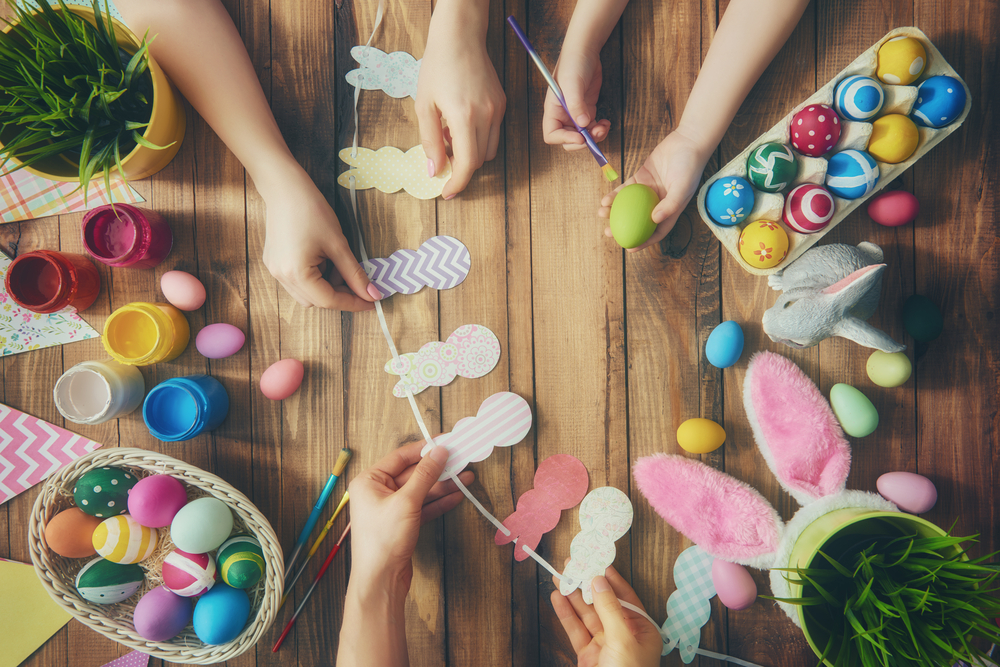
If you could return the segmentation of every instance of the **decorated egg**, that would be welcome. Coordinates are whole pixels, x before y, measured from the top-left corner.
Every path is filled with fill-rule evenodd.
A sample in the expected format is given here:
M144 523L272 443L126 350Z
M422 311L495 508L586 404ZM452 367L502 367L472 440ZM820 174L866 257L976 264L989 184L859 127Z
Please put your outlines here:
M834 154L829 160L826 178L826 185L833 195L846 199L856 199L866 196L872 192L879 179L880 173L879 168L874 159L865 152L851 149Z
M224 583L220 582L204 595L200 597L195 607L193 618L194 631L204 644L215 645L224 644L235 639L243 629L249 617L250 601L246 591L231 587Z
M830 106L823 104L811 104L794 115L789 129L792 146L799 152L806 156L819 157L830 151L839 139L841 131L840 120L836 113Z
M755 602L757 595L756 584L750 574L744 566L717 558L715 558L711 568L713 584L719 599L727 608L734 610L742 610L748 608Z
M755 221L750 223L743 229L738 244L740 254L747 263L758 268L770 268L778 265L786 257L789 243L786 232L775 221Z
M165 558L161 566L161 572L164 586L178 595L185 597L191 597L200 595L211 589L215 583L216 577L216 564L211 555L206 553L192 554L175 548Z
M160 282L161 290L168 302L181 310L188 311L194 311L201 307L206 299L206 291L204 285L194 276L186 272L174 270L163 274Z
M898 114L890 114L873 121L873 129L867 147L868 153L877 160L891 164L896 164L905 160L911 156L917 147L919 136L916 125L908 117Z
M926 342L934 340L942 333L944 324L941 311L931 300L924 296L913 294L904 302L903 311L903 322L905 330L917 341Z
M887 41L880 47L877 57L878 61L876 74L882 82L895 85L908 85L917 79L923 71L926 61L926 52L919 40L908 36L897 36Z
M120 564L101 558L95 558L86 564L77 574L75 584L77 591L84 600L99 604L114 604L127 599L137 592L145 580L144 572L140 566L133 564Z
M170 530L171 538L177 548L192 554L206 553L216 549L229 537L233 527L233 515L229 507L219 499L212 497L203 497L192 501L186 505L174 516Z
M95 554L92 537L96 527L101 524L101 519L87 514L78 508L74 507L60 512L46 524L44 538L50 549L59 555L69 558L82 558Z
M301 384L304 373L304 368L302 363L296 359L283 359L273 364L262 373L260 380L260 387L263 394L269 399L278 401L283 400L293 394Z
M744 178L737 176L728 176L719 179L712 183L706 194L705 204L708 214L716 223L726 226L733 226L743 221L749 214L754 204L754 195L749 182Z
M238 328L226 323L216 323L205 327L199 331L195 341L197 350L204 356L211 359L222 359L233 355L241 349L245 341L245 333Z
M771 142L760 145L751 152L747 160L747 173L753 186L762 191L772 193L779 192L788 186L796 176L798 169L797 162L791 148L781 143Z
M919 213L919 202L913 194L902 190L885 191L872 198L867 207L867 211L872 220L884 226L893 227L905 224L915 219Z
M88 471L79 477L73 490L74 502L85 513L101 518L105 518L125 513L127 509L127 500L130 489L138 482L135 475L123 469L112 467L103 467Z
M845 433L854 437L864 437L872 433L878 427L879 417L877 411L872 403L862 392L847 384L837 383L830 390L830 404Z
M656 230L656 225L652 220L652 212L660 200L655 191L647 185L635 183L623 187L616 195L611 207L610 216L610 229L615 240L622 248L635 248L646 242Z
M859 121L867 121L875 117L881 109L885 98L883 89L875 79L866 76L854 75L845 78L837 84L834 95L834 109L844 120Z
M234 588L246 589L252 587L262 578L265 570L265 564L263 552L259 542L256 538L248 534L240 534L232 537L220 546L218 553L218 565L223 581Z
M705 351L707 360L714 366L721 369L727 368L736 363L741 355L744 345L744 335L742 329L736 321L725 321L716 326L707 339Z
M872 382L879 386L889 388L901 386L908 380L912 371L912 364L904 352L888 353L877 350L869 357L866 366L867 373Z
M678 427L677 434L678 445L688 452L699 454L709 453L719 448L725 442L726 434L723 428L712 420L701 418L693 418L685 421Z
M927 79L918 86L917 99L911 112L911 116L916 124L927 127L938 128L951 124L962 114L966 103L966 93L965 88L961 82L950 76L939 75Z
M161 474L147 477L139 480L129 493L127 502L129 514L141 525L158 528L169 526L174 516L187 502L187 495L183 484L172 476Z
M819 185L808 183L798 186L790 191L786 197L783 212L783 220L792 229L800 233L808 234L817 232L826 227L836 212L835 203L831 194L827 189Z
M149 641L167 641L179 634L192 619L192 599L176 595L162 585L151 590L140 598L133 613L133 622L137 634Z
M901 510L914 514L922 514L933 508L938 496L935 485L927 478L919 474L902 471L897 471L883 474L879 477L876 484L878 490L881 495L897 505Z
M139 562L149 557L155 549L158 542L159 535L156 529L142 526L129 515L126 514L105 519L93 532L93 544L98 554L115 563L130 564Z

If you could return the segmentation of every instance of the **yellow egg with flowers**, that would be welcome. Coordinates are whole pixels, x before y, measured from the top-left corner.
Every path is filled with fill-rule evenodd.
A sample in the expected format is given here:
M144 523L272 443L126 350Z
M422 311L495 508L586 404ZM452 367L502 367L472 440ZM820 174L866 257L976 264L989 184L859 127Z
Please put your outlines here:
M770 268L776 266L786 257L789 245L788 236L782 227L775 221L757 220L749 223L745 226L741 234L738 245L740 254L747 263L757 268Z

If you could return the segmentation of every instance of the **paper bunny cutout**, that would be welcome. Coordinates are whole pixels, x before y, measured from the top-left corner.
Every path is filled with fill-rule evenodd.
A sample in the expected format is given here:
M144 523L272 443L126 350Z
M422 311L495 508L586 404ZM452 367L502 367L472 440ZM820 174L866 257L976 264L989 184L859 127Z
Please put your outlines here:
M451 173L450 161L443 165L436 176L429 176L427 168L428 159L421 145L417 145L404 152L393 146L385 146L375 151L367 148L357 147L357 154L353 155L354 149L350 147L341 150L339 154L340 159L352 167L338 176L338 184L346 188L351 188L351 176L355 178L355 190L369 189L373 187L384 193L393 193L403 189L411 195L419 199L432 199L440 195L446 182L450 179Z
M350 52L353 59L360 64L361 68L349 71L345 77L349 84L356 87L360 85L363 90L382 90L391 97L398 98L411 97L415 99L420 65L421 61L415 59L408 53L400 51L387 54L378 48L362 46L354 46Z
M800 532L821 515L843 508L863 508L881 511L899 511L894 504L876 494L844 489L850 466L850 447L828 403L810 378L791 361L775 353L759 352L751 359L744 381L744 403L757 445L769 467L785 489L803 506L786 525L770 504L752 487L695 459L660 454L638 459L633 471L639 490L663 519L714 557L762 569L785 566ZM790 587L782 572L773 570L770 577L772 592L778 598L790 597ZM798 625L798 615L790 604L778 602L790 618Z
M666 655L676 646L685 665L693 661L700 643L701 630L710 618L711 612L710 599L716 595L712 574L713 557L696 545L686 549L678 556L673 569L674 579L677 589L669 596L666 607L668 616L661 628L664 645L661 655Z
M875 244L863 242L856 247L842 244L831 244L810 249L788 267L769 276L768 282L772 288L784 292L763 316L763 331L774 341L796 348L810 347L831 336L841 336L864 346L891 353L906 349L884 333L866 322L877 308L881 286L881 275L886 267L881 249Z
M433 237L425 242L416 250L405 249L394 252L387 258L373 258L361 263L370 280L385 297L395 293L412 294L427 286L440 290L453 288L465 280L471 267L471 260L468 248L458 239L444 235Z
M626 494L614 487L600 487L588 493L580 505L579 520L582 531L575 536L570 545L570 561L563 572L564 576L574 581L573 585L564 580L560 581L560 593L566 597L578 588L582 590L584 602L592 605L593 599L590 583L595 576L603 576L608 566L613 564L616 554L615 541L625 535L631 526L633 515L633 508Z
M585 497L589 483L589 476L586 468L580 460L568 454L557 454L545 459L538 467L534 476L533 489L522 494L517 502L516 511L503 520L503 525L510 530L509 536L498 530L495 537L496 545L503 545L518 540L514 553L515 561L522 561L529 557L522 547L523 545L535 551L543 535L553 529L559 522L562 510L573 508Z
M500 357L500 342L492 331L481 325L472 324L460 327L443 342L434 341L423 345L418 352L399 355L399 361L393 359L388 361L384 368L387 373L402 376L393 389L393 396L406 398L406 387L414 395L431 386L445 386L459 376L472 379L484 376L494 369Z

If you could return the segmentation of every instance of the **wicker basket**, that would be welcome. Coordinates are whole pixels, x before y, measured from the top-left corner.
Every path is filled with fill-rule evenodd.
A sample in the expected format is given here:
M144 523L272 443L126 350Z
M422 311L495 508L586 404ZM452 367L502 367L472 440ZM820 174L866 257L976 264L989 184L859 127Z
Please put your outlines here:
M53 599L81 622L115 641L158 658L177 663L210 664L234 658L253 646L274 620L279 604L283 578L283 559L277 538L269 523L246 496L218 477L168 456L137 448L111 448L98 450L71 463L47 479L34 505L29 526L29 544L34 568L42 583ZM132 616L139 593L120 603L109 605L94 604L81 598L75 588L75 575L91 559L70 559L60 556L49 549L44 536L45 525L55 514L73 505L72 490L76 479L85 472L104 466L112 466L130 470L140 478L154 474L168 474L187 484L189 499L212 496L224 501L234 513L234 531L252 533L260 542L266 566L265 576L249 593L251 600L251 619L236 640L220 645L205 645L189 627L168 642L150 642L139 636L133 626ZM148 574L141 593L160 584L159 563L173 547L168 530L160 528L160 541L154 554L140 564Z

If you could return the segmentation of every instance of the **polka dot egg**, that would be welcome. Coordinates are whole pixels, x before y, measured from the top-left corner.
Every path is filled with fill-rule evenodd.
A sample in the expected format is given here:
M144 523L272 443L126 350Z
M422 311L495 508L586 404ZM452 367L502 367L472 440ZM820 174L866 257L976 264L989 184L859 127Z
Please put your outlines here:
M790 147L776 142L764 143L752 151L747 160L747 170L749 178L754 187L765 192L774 193L783 190L794 178L798 170L797 163Z
M112 467L103 467L85 472L78 480L73 490L74 502L85 513L101 518L106 518L125 513L127 509L127 501L129 492L138 481L135 475L123 469Z
M738 245L740 254L747 263L757 268L770 268L778 265L786 257L789 243L786 233L777 222L760 220L749 223L742 231Z
M923 70L926 62L926 52L919 40L908 36L898 36L883 43L878 52L878 62L876 74L882 82L895 85L909 85L919 77Z
M872 192L879 179L880 174L878 166L873 158L866 152L855 150L846 150L832 156L829 161L826 179L826 185L833 195L846 199L856 199L866 196Z
M830 106L823 104L814 104L806 107L793 116L790 127L790 137L793 147L802 154L813 157L819 157L830 151L840 138L841 126L839 118L834 110Z
M877 81L870 77L855 75L841 80L836 87L834 95L834 107L836 112L846 120L859 121L867 121L877 115L884 103L884 91Z
M961 82L949 76L934 76L919 84L917 95L917 99L912 112L912 119L916 124L927 127L939 128L950 124L956 120L964 110L966 102L966 93L965 88Z
M262 549L258 540L249 534L240 534L234 536L221 545L218 551L218 561L223 581L234 588L246 589L254 585L263 577L265 565Z
M890 114L877 119L873 124L873 130L867 146L868 152L872 157L879 161L891 164L896 164L904 161L910 157L916 149L919 138L918 130L911 119L899 114Z
M93 535L93 543L97 553L106 559L115 563L130 564L139 562L149 557L155 549L158 542L158 532L154 529L142 526L128 515L123 515L108 518L98 526Z
M783 214L783 220L792 229L800 233L809 234L817 232L825 228L832 218L835 212L835 203L828 189L812 183L799 185L790 192L786 198Z
M726 226L732 226L740 223L748 216L754 204L754 194L749 182L744 178L737 176L728 176L716 180L709 188L706 194L705 205L709 215L716 223Z
M75 584L78 592L83 599L98 604L113 604L127 599L137 592L144 582L144 573L140 566L133 564L120 564L101 558L95 558L85 565L76 576Z

